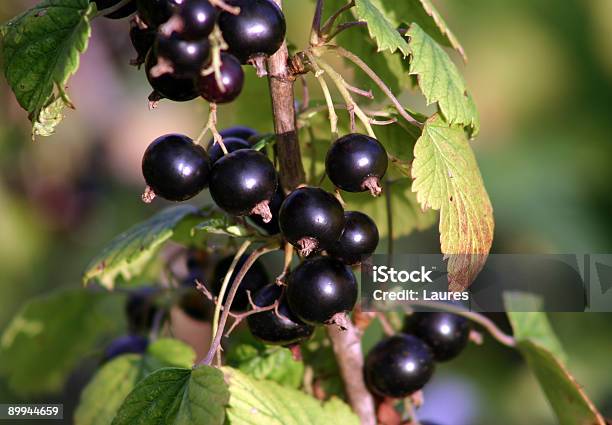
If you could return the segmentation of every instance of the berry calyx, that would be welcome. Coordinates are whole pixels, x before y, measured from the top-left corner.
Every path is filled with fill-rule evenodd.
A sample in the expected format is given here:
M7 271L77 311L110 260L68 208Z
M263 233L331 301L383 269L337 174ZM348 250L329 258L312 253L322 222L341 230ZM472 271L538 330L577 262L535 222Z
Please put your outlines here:
M339 239L344 228L344 211L339 201L331 194L319 188L306 187L295 190L287 196L281 207L279 214L279 221L281 232L288 241L299 249L301 255L307 256L314 252L326 249Z
M243 311L247 310L249 306L248 291L249 291L253 300L256 293L270 282L269 276L265 268L261 262L255 261L245 275L239 286L232 303L230 311ZM228 271L233 260L233 255L220 260L215 267L213 275L213 284L212 291L215 296L219 296L223 281ZM244 254L239 260L231 276L227 288L231 287L240 270L248 258L248 255ZM225 304L229 291L229 288L224 295L223 303Z
M364 365L364 378L371 391L383 397L403 398L421 389L430 379L435 369L433 355L429 347L420 339L411 335L399 334L382 340L367 354Z
M193 78L199 75L202 69L206 67L210 60L210 44L207 39L199 41L187 41L175 36L165 37L167 36L158 35L154 46L157 63L149 72L154 78L168 73L178 77Z
M351 270L341 262L329 257L319 257L303 261L289 276L286 293L290 308L303 322L314 325L339 323L345 315L353 309L358 295L358 287L356 279Z
M157 312L157 308L155 300L158 293L158 289L154 287L143 287L137 289L129 295L125 308L125 312L128 324L128 328L132 334L133 333L147 332L151 327L153 323L154 317Z
M220 71L223 88L221 88L217 82L216 76L214 72L204 76L199 75L196 83L198 93L208 102L221 104L230 102L237 98L241 92L244 84L244 72L238 60L233 56L226 53L222 53Z
M335 142L327 153L326 162L326 171L331 181L340 189L350 192L359 192L370 191L373 196L381 195L382 189L380 182L386 172L388 165L388 156L382 144L374 138L361 134L353 133L340 138Z
M143 156L142 169L145 180L150 190L156 195L171 201L182 201L192 198L203 190L207 186L211 164L207 153L201 146L196 144L187 136L176 134L169 134L160 137L151 143Z
M223 137L223 143L229 154L230 153L238 150L247 149L251 149L251 145L246 141L242 139L234 137ZM210 157L213 164L217 162L220 158L224 156L224 153L220 144L214 142L209 145L208 152Z
M252 222L267 234L271 236L276 235L280 233L279 218L280 209L283 202L285 198L282 188L279 184L275 193L272 199L269 204L269 208L272 215L272 219L267 223L258 215L252 215L247 218Z
M118 9L105 15L103 16L110 19L121 19L129 16L136 12L137 8L136 1L132 0ZM96 3L97 9L99 11L112 8L120 3L123 0L90 0L90 4L92 1Z
M153 30L140 28L136 21L132 19L129 33L131 42L138 56L130 62L132 65L139 66L145 62L147 55L153 46L157 34Z
M450 360L456 357L461 353L468 343L471 327L468 319L462 316L450 313L437 312L433 313L419 312L406 317L403 332L417 336L430 346L436 361L442 362Z
M145 352L148 346L149 342L147 338L139 335L127 335L114 339L104 351L103 362L107 362L121 355L130 353L141 354Z
M187 0L178 6L176 13L161 27L161 32L169 36L174 33L179 34L182 39L195 41L205 39L210 35L214 28L218 13L217 9L207 0Z
M265 222L270 222L272 218L269 203L273 196L277 186L277 175L273 164L263 153L254 150L247 149L235 151L224 156L215 163L212 169L210 177L210 192L213 199L220 208L233 215L242 216L254 214L260 215Z
M178 6L183 0L137 0L137 8L142 21L150 28L155 29L167 21L177 9Z
M257 292L253 300L255 305L259 307L265 307L273 305L278 300L278 308L256 313L248 316L247 321L248 326L253 336L267 344L276 345L290 345L298 343L309 338L314 331L314 327L301 322L290 309L284 296L282 287L275 284L269 284Z
M145 62L145 69L148 81L155 92L150 97L151 102L156 101L162 98L166 98L173 101L182 102L195 99L198 95L195 84L194 79L180 76L173 73L166 73L156 76L151 72L158 62L157 58L153 51L150 51Z
M225 11L219 15L218 23L224 38L229 47L229 52L236 56L243 63L254 62L263 57L273 55L280 47L284 41L286 30L285 18L280 8L272 0L230 0L229 5L240 7L240 12L237 16Z
M346 264L352 265L360 263L366 257L370 255L375 251L379 241L379 234L377 226L371 218L365 214L355 211L348 211L344 213L345 221L345 225L341 237L327 249L327 253L331 256L341 260Z

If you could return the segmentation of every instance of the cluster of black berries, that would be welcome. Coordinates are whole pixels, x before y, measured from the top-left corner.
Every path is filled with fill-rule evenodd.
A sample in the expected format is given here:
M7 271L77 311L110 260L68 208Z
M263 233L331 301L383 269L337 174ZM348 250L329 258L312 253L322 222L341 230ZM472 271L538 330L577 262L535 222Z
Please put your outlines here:
M443 362L451 360L460 354L467 344L471 328L468 320L461 316L449 313L415 313L407 317L404 324L403 332L380 341L367 355L364 366L364 376L366 383L372 392L380 397L403 398L423 388L426 383L431 379L435 368L435 362Z
M284 40L286 28L284 14L272 0L132 0L121 6L122 0L95 0L99 10L111 10L107 17L117 19L136 13L130 32L130 38L138 56L132 63L139 66L145 63L146 76L154 91L150 97L152 103L164 98L179 102L188 101L200 96L212 103L227 103L235 99L243 91L244 75L241 64L251 63L257 66L260 73L263 68L263 59L277 51ZM219 46L218 63L214 66L214 46ZM220 30L214 34L215 26ZM224 4L220 9L216 4Z

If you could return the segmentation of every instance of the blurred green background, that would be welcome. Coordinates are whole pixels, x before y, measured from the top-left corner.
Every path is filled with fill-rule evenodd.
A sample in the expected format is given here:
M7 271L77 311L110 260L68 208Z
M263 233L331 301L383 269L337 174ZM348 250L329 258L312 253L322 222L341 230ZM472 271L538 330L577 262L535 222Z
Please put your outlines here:
M470 55L468 67L461 65L480 110L483 132L473 144L495 209L496 227L495 252L532 252L555 253L612 252L612 198L610 194L612 147L612 2L608 0L441 0L435 1ZM202 100L179 105L163 101L156 111L147 110L148 85L143 72L126 65L133 53L128 39L128 21L114 22L96 19L92 39L78 74L70 81L69 92L78 109L69 113L55 136L31 142L26 114L19 108L4 80L0 84L0 330L24 301L59 287L78 287L85 264L115 235L164 205L145 206L138 197L144 186L140 171L140 158L151 140L167 131L196 135L206 119L207 107ZM489 340L483 347L472 347L457 361L442 367L427 391L423 418L437 418L446 425L546 425L556 423L534 378L517 356ZM569 367L601 410L612 417L612 375L609 366L612 344L608 314L554 314L551 319L569 356ZM266 84L250 72L244 94L234 105L219 109L222 124L248 124L263 132L272 128ZM300 0L285 1L291 40L296 44L305 42L313 4ZM437 244L436 229L406 238L401 247L413 250ZM0 2L0 21L4 21L35 3L28 0ZM64 392L40 397L36 400L62 400L69 406L78 399L73 382ZM10 391L0 377L0 402L28 400ZM422 103L416 93L405 98L417 105Z

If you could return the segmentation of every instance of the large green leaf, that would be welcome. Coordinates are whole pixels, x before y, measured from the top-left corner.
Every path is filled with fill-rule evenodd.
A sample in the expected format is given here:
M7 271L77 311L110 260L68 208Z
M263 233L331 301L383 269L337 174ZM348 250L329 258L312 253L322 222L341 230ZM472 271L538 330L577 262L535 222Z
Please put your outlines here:
M257 379L264 379L274 381L282 385L297 388L301 385L304 372L304 366L303 362L294 360L291 352L288 348L273 346L268 346L258 343L243 343L237 345L229 350L227 354L227 364Z
M127 279L141 272L145 266L156 254L161 245L172 237L175 229L183 220L198 213L199 209L190 205L180 205L162 211L146 221L136 225L124 233L115 238L100 254L91 261L84 274L84 282L96 279L108 288L113 288L116 280L120 276Z
M414 179L412 190L416 192L418 201L424 209L440 210L440 219L441 249L444 254L449 255L448 274L450 289L461 290L467 288L482 268L492 244L494 227L492 207L481 176L476 160L465 133L461 127L448 125L439 115L435 115L427 121L420 138L415 145L412 173Z
M359 419L346 404L337 399L324 404L312 397L298 390L281 386L274 382L256 380L237 370L225 367L223 369L231 394L227 411L228 424L273 425L309 425L329 424L358 425Z
M229 397L228 389L221 370L207 366L203 366L194 369L182 368L166 368L157 370L139 382L122 404L112 424L117 425L133 425L137 424L148 425L192 425L196 424L217 425L223 424L225 420L225 410Z
M437 102L440 110L449 124L461 124L472 128L473 136L479 132L479 118L474 101L468 93L465 82L457 68L443 48L417 24L413 22L407 34L410 39L408 44L411 52L410 74L418 76L419 86L429 104Z
M378 47L378 51L388 51L392 53L398 50L401 51L404 56L408 56L410 53L407 43L398 32L396 27L393 26L384 14L382 10L377 7L369 0L355 0L355 10L358 19L363 22L367 22L368 30L371 37L376 40Z
M156 370L167 367L181 367L186 368L190 367L195 359L195 353L191 347L175 339L160 339L151 344L144 355L132 354L122 355L106 364L98 371L91 381L83 391L80 403L75 413L75 425L110 425L115 417L120 406L138 382Z
M562 361L564 357L560 344L555 335L545 314L539 312L535 313L509 312L508 314L520 352L522 353L539 382L557 417L560 425L606 425L605 421L581 386L570 373Z
M44 297L34 299L23 306L4 331L0 340L0 372L7 377L10 385L17 393L34 394L57 391L75 366L94 350L98 341L103 337L118 332L121 321L115 318L121 318L117 296L105 293L94 293L84 290L62 290Z
M95 3L87 0L43 0L41 3L7 23L3 27L2 60L5 75L20 105L27 111L32 122L34 135L49 135L60 122L63 108L71 105L65 92L65 87L70 76L79 68L79 55L86 50L91 31L90 21L95 15L96 10Z

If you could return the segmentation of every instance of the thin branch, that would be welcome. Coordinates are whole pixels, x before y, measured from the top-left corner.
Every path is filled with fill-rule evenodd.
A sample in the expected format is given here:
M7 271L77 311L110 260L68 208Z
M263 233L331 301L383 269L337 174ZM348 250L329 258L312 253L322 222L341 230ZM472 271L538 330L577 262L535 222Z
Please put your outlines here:
M350 9L355 6L355 2L356 1L352 0L337 11L330 16L326 22L322 25L321 33L324 35L328 33L334 25L337 20L342 14ZM328 40L327 36L325 39Z
M350 91L361 96L365 97L369 99L375 99L371 90L364 90L346 83L346 88Z
M284 285L287 277L289 273L294 252L294 246L289 243L285 243L284 252L284 264L282 273L275 279L277 285Z
M318 65L314 56L310 51L307 51L306 54L311 62L311 64L314 70L314 74L316 78L319 83L324 94L325 99L329 114L330 126L332 137L334 140L338 138L338 117L334 107L334 105L330 90L323 76L324 72Z
M353 22L349 22L338 25L336 28L332 33L325 37L325 41L329 41L333 39L339 35L342 32L348 29L359 26L367 26L367 22L355 21L351 21Z
M315 11L311 28L311 32L310 41L311 45L317 45L319 42L321 34L321 25L323 10L323 6L324 0L317 0Z

